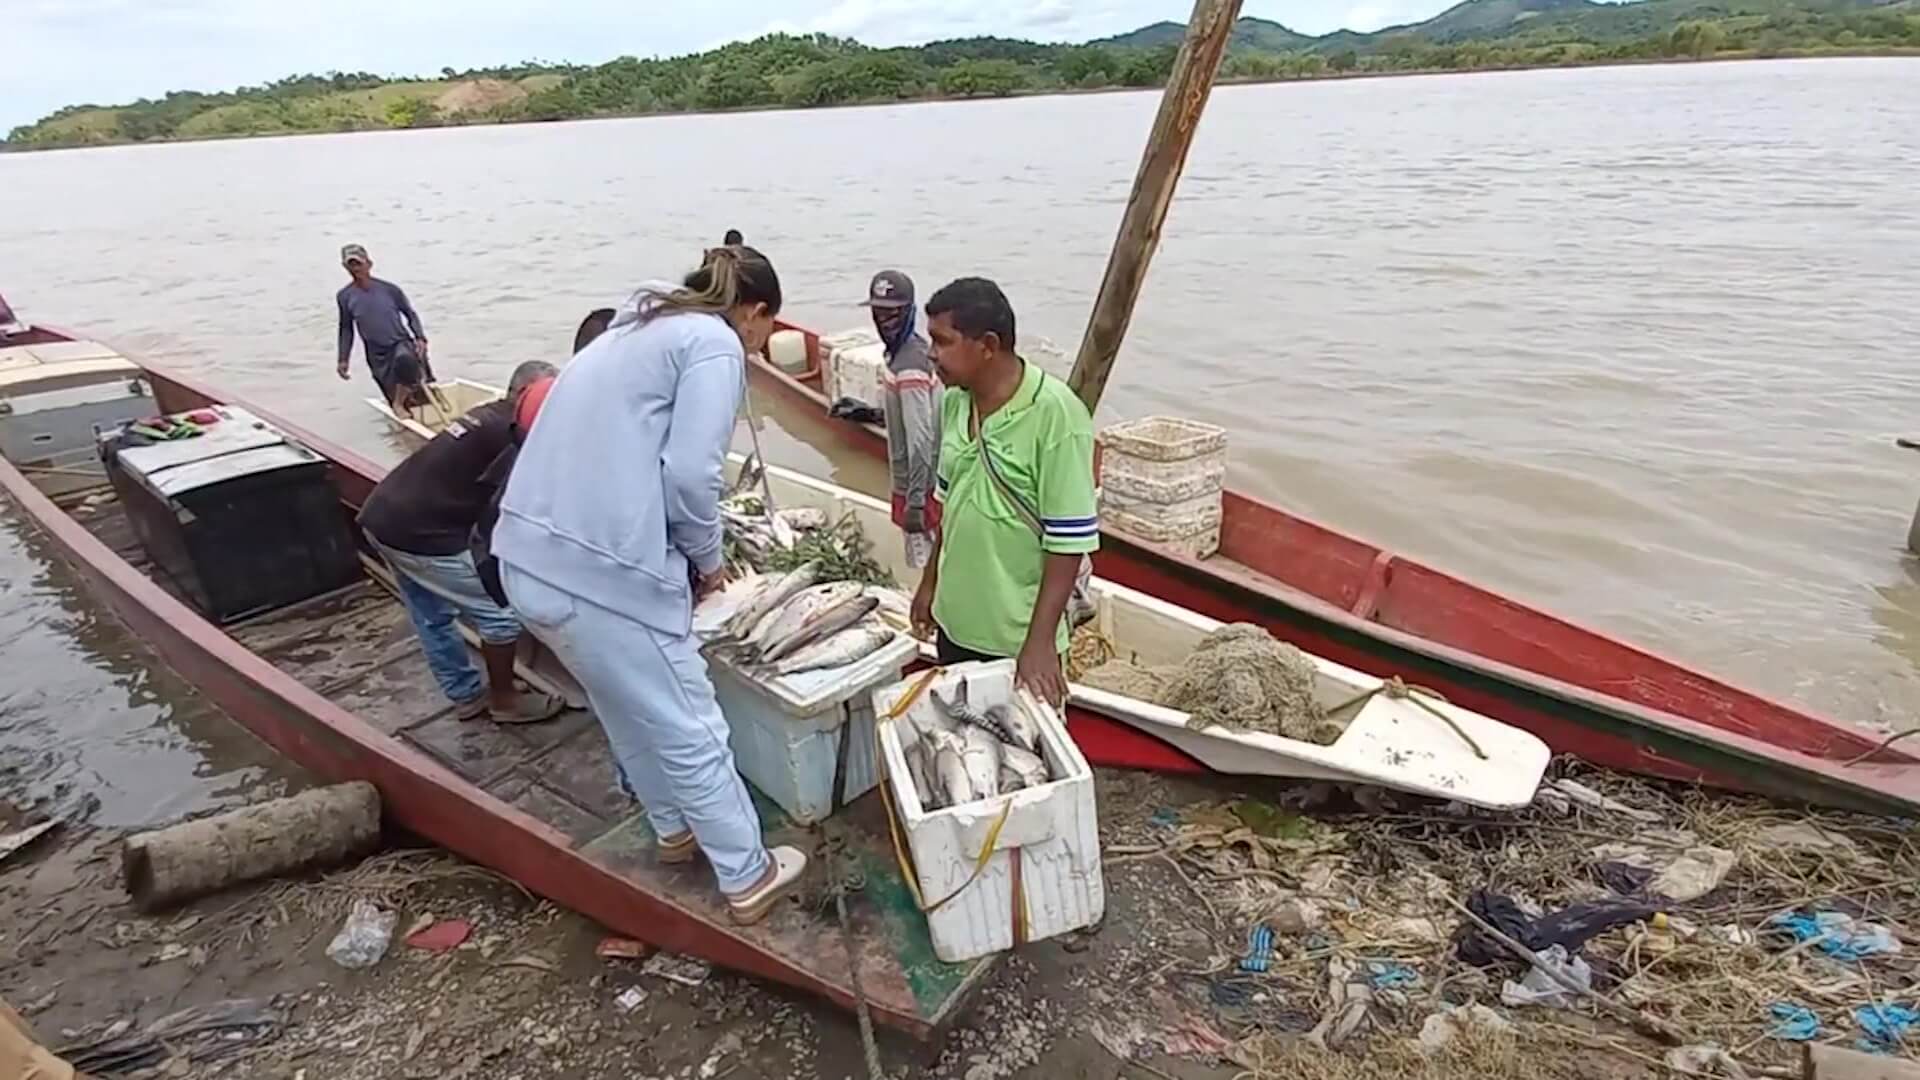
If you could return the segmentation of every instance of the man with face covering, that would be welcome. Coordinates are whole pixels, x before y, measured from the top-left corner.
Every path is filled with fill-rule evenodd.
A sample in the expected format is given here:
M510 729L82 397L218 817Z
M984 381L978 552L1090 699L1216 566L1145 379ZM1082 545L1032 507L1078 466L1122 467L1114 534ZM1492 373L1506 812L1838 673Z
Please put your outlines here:
M940 383L924 337L917 327L914 284L904 272L886 269L873 277L865 305L871 309L874 325L887 351L883 411L889 449L892 520L904 533L908 564L916 569L925 566L933 547L932 537L939 524L939 504L933 497L940 442Z

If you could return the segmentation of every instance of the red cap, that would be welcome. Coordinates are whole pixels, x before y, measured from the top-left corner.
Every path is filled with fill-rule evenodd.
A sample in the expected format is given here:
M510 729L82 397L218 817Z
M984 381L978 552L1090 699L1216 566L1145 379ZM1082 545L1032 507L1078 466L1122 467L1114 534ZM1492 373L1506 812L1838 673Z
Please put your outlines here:
M556 380L555 376L547 376L526 387L517 405L514 422L523 437L529 432L547 396Z

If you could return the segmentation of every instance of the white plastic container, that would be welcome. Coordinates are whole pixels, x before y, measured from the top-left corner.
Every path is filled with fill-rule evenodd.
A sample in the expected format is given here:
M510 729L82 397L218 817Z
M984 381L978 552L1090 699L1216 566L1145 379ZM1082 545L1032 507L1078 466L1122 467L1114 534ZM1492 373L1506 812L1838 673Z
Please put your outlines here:
M1150 417L1109 426L1101 435L1102 524L1191 557L1203 558L1218 552L1227 451L1225 430L1215 426L1172 417Z
M808 351L804 332L796 330L778 330L770 336L768 344L768 355L773 364L789 374L801 374L809 368Z
M855 329L820 338L825 367L824 382L829 405L844 399L850 399L875 409L882 408L887 359L884 345L872 329Z
M941 810L923 808L906 768L902 740L917 737L918 724L935 710L930 694L922 693L900 719L879 725L882 760L894 812L904 832L923 901L929 905L953 897L927 916L935 955L945 962L961 962L1015 947L1016 860L1025 941L1038 941L1098 922L1104 915L1104 883L1092 772L1055 711L1013 687L1013 661L951 665L929 687L951 701L964 680L970 703L979 709L1006 702L1029 713L1039 724L1042 752L1055 779L1045 785ZM924 675L874 691L873 712L886 715ZM1004 810L1005 816L986 866L969 885L976 861Z
M730 728L730 741L739 773L798 824L809 825L828 818L835 808L835 780L843 741L847 754L841 801L848 802L877 786L872 690L898 681L905 665L917 654L918 646L909 635L896 633L894 640L880 650L847 667L800 673L763 682L737 667L718 648L707 658L717 700Z

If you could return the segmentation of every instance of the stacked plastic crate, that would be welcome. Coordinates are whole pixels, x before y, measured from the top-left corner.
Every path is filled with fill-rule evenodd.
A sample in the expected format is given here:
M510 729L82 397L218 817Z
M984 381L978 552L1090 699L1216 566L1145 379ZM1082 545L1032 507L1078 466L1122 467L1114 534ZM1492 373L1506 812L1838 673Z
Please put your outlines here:
M1191 557L1204 558L1218 552L1222 516L1221 501L1226 467L1227 439L1223 428L1179 418L1152 417L1115 424L1102 432L1101 524Z

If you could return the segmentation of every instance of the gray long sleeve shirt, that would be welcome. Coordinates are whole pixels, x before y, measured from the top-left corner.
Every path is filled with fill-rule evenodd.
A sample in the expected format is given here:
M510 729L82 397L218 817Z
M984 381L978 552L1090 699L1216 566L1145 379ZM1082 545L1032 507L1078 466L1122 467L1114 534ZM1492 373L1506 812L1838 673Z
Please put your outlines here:
M892 494L901 497L906 507L925 507L934 487L940 440L940 417L938 405L941 387L924 338L910 333L899 349L889 356L885 382L883 410L888 438Z
M381 279L371 277L365 289L351 283L338 290L337 299L339 313L338 332L339 359L344 363L351 355L355 326L369 353L386 354L401 342L409 342L426 337L421 320L400 287Z

